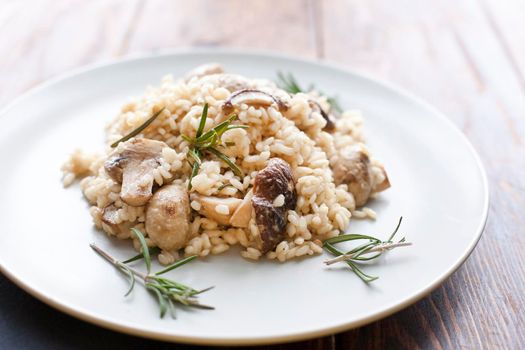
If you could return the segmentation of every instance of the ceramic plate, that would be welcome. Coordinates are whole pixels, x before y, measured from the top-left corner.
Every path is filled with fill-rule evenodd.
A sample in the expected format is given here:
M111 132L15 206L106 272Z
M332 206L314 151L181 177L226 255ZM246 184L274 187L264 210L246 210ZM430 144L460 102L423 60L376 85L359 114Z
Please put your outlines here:
M194 50L160 55L134 58L80 70L49 82L22 96L1 113L0 144L2 233L0 237L0 266L3 273L29 293L62 311L92 323L131 334L173 341L204 344L257 344L305 339L350 329L386 316L411 304L435 288L464 262L480 237L487 216L488 194L486 177L478 156L467 140L452 123L427 104L390 85L329 65L269 54L228 51ZM78 148L94 151L102 149L104 126L130 96L140 95L148 84L158 84L162 76L168 73L179 76L196 65L210 61L222 63L228 71L254 77L275 79L277 71L292 72L304 86L313 83L328 94L337 94L343 107L361 110L365 117L365 130L370 148L385 164L393 187L369 204L379 214L376 221L352 220L349 231L386 237L401 215L405 218L401 230L414 245L393 251L365 271L381 277L370 285L365 284L343 265L328 268L323 265L325 254L282 264L272 261L249 262L243 259L235 249L224 255L209 257L172 272L171 277L196 287L217 286L202 296L202 301L216 307L215 311L179 310L176 320L159 317L155 298L142 288L137 288L129 298L124 297L128 281L88 247L92 241L123 259L135 253L127 243L118 242L95 230L78 186L66 189L62 188L60 167L71 151Z

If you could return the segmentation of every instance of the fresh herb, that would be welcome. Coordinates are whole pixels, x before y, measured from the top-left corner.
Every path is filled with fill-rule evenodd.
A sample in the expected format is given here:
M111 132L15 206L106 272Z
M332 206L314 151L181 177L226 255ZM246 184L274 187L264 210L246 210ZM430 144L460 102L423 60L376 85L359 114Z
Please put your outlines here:
M145 262L147 269L148 274L150 274L151 270L151 257L149 253L149 249L145 240L145 238L143 234L137 229L132 227L131 231L137 238L139 241L141 248L141 253Z
M154 274L156 275L160 275L170 271L179 267L197 258L197 255L194 255L187 257L178 261L171 265L156 273Z
M217 191L220 191L225 188L230 187L235 187L230 183L226 183L224 184L223 184L217 188Z
M90 244L92 249L122 272L128 275L130 286L125 296L128 296L135 287L136 276L141 280L144 286L156 296L159 304L160 312L160 318L164 317L169 308L172 317L175 317L175 304L178 303L185 306L206 309L214 309L213 307L199 303L198 299L198 295L213 288L212 287L201 290L197 290L190 287L167 278L161 277L160 275L177 268L195 259L198 256L192 256L182 259L154 274L150 274L151 264L151 256L148 254L152 251L147 248L143 234L138 230L134 229L133 232L138 238L141 245L141 254L146 264L148 272L145 274L135 269L116 259L96 245ZM135 261L134 257L125 261Z
M398 247L408 246L413 243L406 242L404 237L395 243L393 240L398 231L402 221L402 216L395 229L385 242L380 239L372 236L357 234L346 234L337 236L326 240L323 245L324 249L336 256L335 258L324 261L327 266L339 262L345 262L357 276L367 283L371 282L379 278L378 277L369 275L363 272L358 266L364 262L372 260L377 258L385 252ZM346 252L344 252L335 247L335 244L348 241L357 241L360 240L365 240L366 242Z
M302 92L308 92L313 90L316 88L312 83L307 89L303 89L299 84L295 78L291 73L285 74L279 71L277 74L278 78L277 85L282 89L290 93L296 94ZM339 113L344 112L340 105L337 97L331 97L327 96L327 101L333 109ZM321 90L319 93L326 96Z
M278 77L278 81L277 83L280 88L290 93L296 94L305 91L305 90L301 88L294 76L290 73L286 74L280 71L277 73ZM308 89L306 90L310 91L314 89L313 85L310 85Z
M238 129L245 129L248 127L244 125L235 125L231 124L237 117L237 115L233 115L210 130L204 133L204 129L206 122L208 111L208 104L205 103L201 116L195 138L191 138L186 135L182 135L182 138L190 144L190 147L187 153L188 159L192 159L193 163L190 162L192 169L188 185L188 189L192 189L192 180L197 174L201 164L202 164L202 157L207 153L214 155L228 165L235 175L242 177L243 174L239 167L227 156L217 148L220 147L230 146L232 143L223 143L221 139L224 133L229 130Z
M155 113L141 125L120 139L114 142L111 146L113 148L117 147L119 143L124 142L139 134L145 129L163 112L165 108L163 108L159 110L159 111Z
M122 263L127 264L131 262L143 259L144 255L141 253L140 253L136 255L122 262ZM161 251L161 249L157 247L149 247L149 254L150 256L159 254Z

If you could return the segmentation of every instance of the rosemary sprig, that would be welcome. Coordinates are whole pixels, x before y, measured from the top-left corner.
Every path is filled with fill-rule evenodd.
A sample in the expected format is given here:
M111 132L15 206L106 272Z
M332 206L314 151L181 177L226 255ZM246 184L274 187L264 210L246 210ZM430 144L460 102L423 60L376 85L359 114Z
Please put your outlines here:
M296 94L302 92L308 92L313 90L316 88L312 83L307 89L303 89L299 84L295 78L291 73L285 74L279 71L277 74L278 78L277 85L282 89L290 93ZM339 113L343 113L343 110L339 103L338 98L333 96L327 96L327 101L333 109ZM326 96L322 91L318 92Z
M235 125L231 124L237 117L237 115L232 115L226 120L220 123L210 130L204 133L204 129L206 122L208 111L208 105L207 102L204 106L195 138L191 138L185 134L181 137L191 145L187 153L187 157L192 159L193 163L190 162L192 169L188 184L188 189L192 189L192 180L198 173L202 161L202 157L207 153L212 154L227 164L234 174L241 177L243 174L239 167L227 156L218 149L218 147L230 146L233 144L226 142L224 145L221 139L225 131L242 128L246 130L247 126L243 125Z
M294 94L299 93L305 91L300 86L294 76L290 73L286 74L280 71L279 70L277 74L278 78L278 82L277 83L280 88L284 90ZM310 91L314 88L311 84L310 87L306 90Z
M178 303L185 306L206 309L214 309L213 307L199 303L197 295L209 290L214 287L207 288L202 290L197 290L183 284L161 276L160 275L177 268L195 259L197 256L191 256L180 260L160 271L152 275L150 274L151 260L150 251L147 247L143 234L138 230L133 231L139 240L142 249L141 254L148 268L148 273L145 274L135 269L116 259L93 243L89 245L92 249L122 272L129 276L130 286L125 296L128 296L134 288L137 276L141 280L144 286L156 296L159 304L160 314L160 318L164 317L169 308L171 315L175 316L175 304ZM130 261L139 260L134 257L125 261Z
M114 142L111 146L113 148L117 147L119 143L124 142L139 134L145 129L162 113L165 108L161 108L158 112L155 113L142 124L138 127L120 139Z
M327 266L339 262L345 262L357 276L367 283L371 282L379 278L378 277L369 275L363 272L358 265L377 258L385 252L398 247L410 246L412 243L406 242L404 237L395 243L393 240L399 229L403 218L401 216L395 229L386 241L380 239L369 235L353 234L346 234L337 236L326 240L323 245L323 248L337 257L323 261ZM346 252L344 252L335 247L335 244L348 241L357 241L360 240L365 240L366 242Z

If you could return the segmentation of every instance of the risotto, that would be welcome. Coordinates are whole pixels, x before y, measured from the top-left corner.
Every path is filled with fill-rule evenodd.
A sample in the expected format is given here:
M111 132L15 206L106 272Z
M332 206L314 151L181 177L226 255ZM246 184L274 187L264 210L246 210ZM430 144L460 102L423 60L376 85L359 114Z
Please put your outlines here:
M182 255L204 256L223 253L232 246L241 245L243 257L256 260L263 256L281 261L322 252L322 242L345 231L351 218L375 218L375 213L364 206L369 198L391 186L382 164L371 156L363 142L362 127L363 119L357 111L336 112L326 97L315 91L291 93L281 89L274 82L225 73L220 65L209 64L197 68L182 78L164 77L159 87L148 87L143 96L125 104L105 129L107 142L104 154L89 154L76 150L62 168L64 185L68 186L78 178L95 226L111 236L132 240L135 248L140 250L140 244L131 231L133 227L143 232L149 247L159 247L158 261L163 264L170 264Z

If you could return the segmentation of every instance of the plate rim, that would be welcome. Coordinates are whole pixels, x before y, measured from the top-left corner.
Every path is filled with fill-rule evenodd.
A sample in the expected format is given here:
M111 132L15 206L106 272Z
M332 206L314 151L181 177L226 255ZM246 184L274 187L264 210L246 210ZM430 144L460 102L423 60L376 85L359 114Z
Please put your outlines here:
M199 345L237 346L248 345L263 345L292 342L316 338L338 333L363 326L391 315L417 302L432 292L456 271L468 258L478 243L484 231L487 222L490 203L490 194L487 174L480 156L466 135L448 118L435 107L421 98L401 87L383 79L377 78L370 74L346 67L326 59L321 60L269 50L233 48L199 48L185 47L183 48L170 48L147 52L140 52L85 65L56 75L22 93L0 109L0 118L2 118L17 104L46 88L62 81L93 70L104 68L134 61L139 61L163 57L197 54L242 56L255 58L260 57L281 59L316 65L325 68L338 70L358 78L369 81L386 89L423 108L445 123L463 140L474 160L480 174L483 190L483 208L482 217L476 229L476 233L466 250L456 260L450 269L446 271L436 278L434 282L416 292L399 302L387 307L381 311L355 321L346 322L339 325L321 328L314 331L305 331L275 336L262 336L247 338L240 337L230 338L176 335L152 330L146 330L131 326L127 326L89 313L84 310L73 308L41 292L19 278L0 261L0 272L20 288L32 296L59 311L89 323L115 331L145 338L174 342Z

